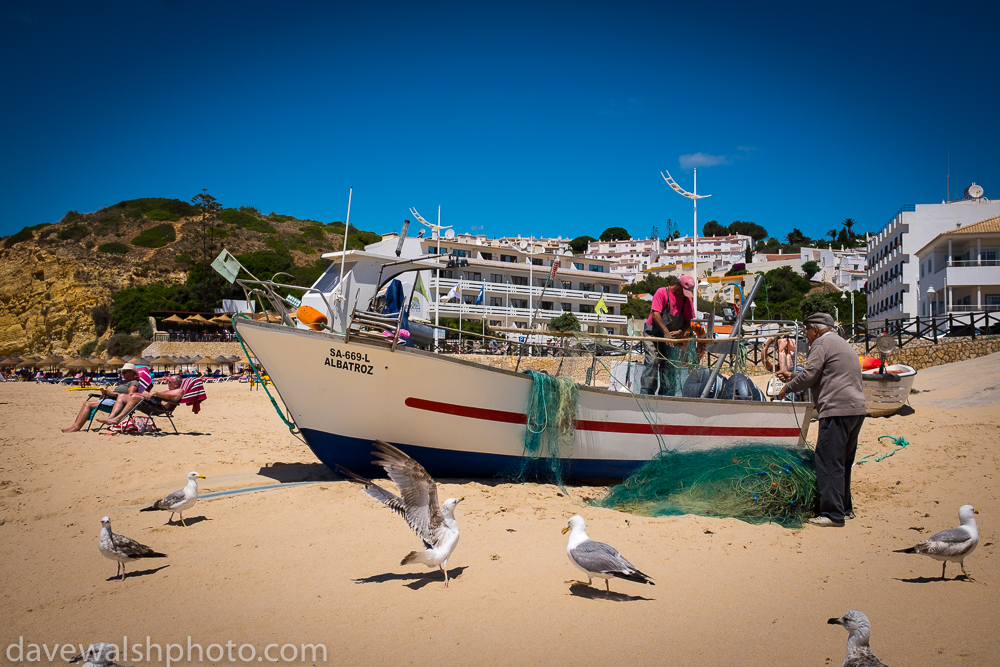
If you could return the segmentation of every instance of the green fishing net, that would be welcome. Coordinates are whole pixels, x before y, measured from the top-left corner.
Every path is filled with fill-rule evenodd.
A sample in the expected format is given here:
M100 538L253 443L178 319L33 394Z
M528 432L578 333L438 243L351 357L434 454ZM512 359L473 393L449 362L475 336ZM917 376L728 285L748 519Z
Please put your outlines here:
M774 446L745 446L694 452L663 452L592 504L638 515L657 516L692 514L714 517L732 517L753 523L774 522L786 527L798 527L815 514L818 498L813 450Z
M572 379L564 377L554 377L544 373L525 371L532 379L532 388L526 406L527 420L524 439L524 449L519 468L511 477L523 481L529 479L554 483L563 487L560 448L572 445L575 438L575 421L579 396L578 386Z

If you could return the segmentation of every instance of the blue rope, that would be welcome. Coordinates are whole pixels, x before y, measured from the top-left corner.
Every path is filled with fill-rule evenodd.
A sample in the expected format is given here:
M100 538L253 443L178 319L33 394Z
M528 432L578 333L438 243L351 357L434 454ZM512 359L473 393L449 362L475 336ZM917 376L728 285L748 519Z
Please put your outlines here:
M263 387L271 402L277 414L290 430L294 432L296 426L285 417L267 388L267 386L261 378L256 366L251 361L250 366L259 383ZM244 315L235 313L232 317L233 330L248 360L251 356L235 324L237 316L243 317L245 319L251 319Z

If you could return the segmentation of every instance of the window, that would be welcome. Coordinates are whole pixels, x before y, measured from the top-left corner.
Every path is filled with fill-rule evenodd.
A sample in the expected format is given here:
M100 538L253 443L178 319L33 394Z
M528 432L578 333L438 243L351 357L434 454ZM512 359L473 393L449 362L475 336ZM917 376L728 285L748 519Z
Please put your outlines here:
M450 270L441 270L440 273L440 277L444 279L453 279L453 272Z
M607 309L607 314L610 315L614 315L615 311L614 306L611 306L606 304Z
M580 291L593 292L594 290L594 283L586 283L580 282Z
M583 313L594 313L594 306L589 304L580 304L578 312Z
M492 260L492 253L482 252L481 253L481 258L484 260Z
M537 266L542 266L543 264L542 259L538 258L531 258L530 261L532 265Z
M482 280L481 273L477 272L467 271L463 271L463 279L471 281L477 281L477 282Z
M517 308L524 309L528 308L528 303L527 299L510 299L510 304L512 308Z
M542 301L540 307L544 310L553 310L553 302L549 301L548 302L544 301Z
M490 306L495 307L504 307L504 297L490 297Z
M502 325L502 321L498 320L489 320L489 325L494 327L498 327Z
M492 274L491 273L490 282L497 283L502 283L504 282L503 275L501 274L494 274L496 273Z
M612 287L609 285L601 285L601 291L604 293L612 293Z
M578 263L574 262L573 265L574 268L581 271L584 269L584 265L582 263Z
M572 305L573 304L564 302L560 304L561 306L562 311L567 312L571 312L572 310Z
M572 288L572 283L569 281L562 281L562 289L567 290L571 290Z
M467 250L455 249L454 248L453 253L453 254L458 257L467 257L469 256L469 252Z
M441 254L446 254L448 253L448 249L444 247L440 247L436 250Z
M589 265L589 271L594 272L603 272L603 267L600 265Z
M437 254L438 250L437 247L433 246L428 246L427 249L427 253L430 254Z
M478 292L474 294L463 294L463 301L465 304L474 305L478 297Z
M500 261L503 262L516 263L516 256L511 255L507 255L501 254L500 257Z
M511 283L515 285L521 285L528 286L528 278L525 276L511 276Z

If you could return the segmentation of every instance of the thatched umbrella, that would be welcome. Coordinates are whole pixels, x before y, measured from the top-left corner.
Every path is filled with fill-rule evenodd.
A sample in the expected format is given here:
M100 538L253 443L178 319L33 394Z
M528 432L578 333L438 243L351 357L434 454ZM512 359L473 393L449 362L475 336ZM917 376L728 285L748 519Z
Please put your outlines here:
M23 362L23 360L16 356L12 355L3 361L3 365L15 366Z
M214 363L225 364L231 364L232 362L230 358L223 355L220 355L214 358Z
M122 358L118 357L114 357L106 361L106 364L111 367L120 367L129 362L128 362Z
M48 367L50 368L58 366L62 361L62 357L51 355L43 359L38 362L38 365L42 367Z
M29 357L24 359L16 366L23 367L34 367L38 364L39 358L35 357Z
M94 367L99 367L107 365L107 362L95 356L91 356L88 360L92 363Z
M152 367L158 365L165 368L168 366L175 366L178 364L174 360L169 357L165 356L161 356L155 359L154 359L149 362Z
M88 368L93 366L92 362L88 359L80 357L78 357L65 364L66 368L83 370L81 369Z
M180 317L175 314L163 319L162 322L179 323L185 323L185 319Z
M210 321L199 314L194 315L190 316L184 321L191 323L200 324L209 324Z
M219 315L209 320L210 323L219 325L220 326L226 326L231 325L231 318L221 315Z

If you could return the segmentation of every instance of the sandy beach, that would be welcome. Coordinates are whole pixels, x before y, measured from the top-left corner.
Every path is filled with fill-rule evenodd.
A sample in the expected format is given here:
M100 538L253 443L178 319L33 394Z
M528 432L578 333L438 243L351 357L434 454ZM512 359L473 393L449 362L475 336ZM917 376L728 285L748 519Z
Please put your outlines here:
M451 588L445 589L439 571L398 564L420 542L400 519L349 483L337 480L279 420L263 392L236 383L207 385L209 398L197 416L184 405L176 413L181 435L154 437L59 432L70 424L86 393L27 383L0 383L0 661L34 665L28 647L127 641L142 651L125 655L124 664L167 664L167 645L172 643L172 664L254 662L287 664L502 665L840 665L848 633L825 622L855 607L871 617L873 651L888 665L926 664L995 665L999 661L1000 562L995 544L1000 515L997 479L1000 417L1000 354L919 371L909 407L891 417L866 420L859 455L893 448L876 440L881 434L903 437L911 444L891 457L854 469L855 518L842 529L807 527L799 530L696 516L647 518L587 505L603 488L441 479L441 498L465 496L456 513L463 535L449 565ZM563 526L577 512L586 518L591 538L615 545L637 567L655 578L655 587L612 580L611 594L564 583L580 574L568 561ZM892 553L958 524L957 511L965 503L979 509L980 545L965 565L976 581L965 582L956 563L940 581L941 564L926 557ZM165 525L169 515L138 510L182 486L190 469L202 473L201 494L281 484L275 488L203 499L184 516L189 526ZM110 516L113 529L169 556L130 564L125 582L114 581L115 565L96 549L101 517ZM215 659L187 653L188 642L205 650L214 643L227 654ZM323 645L315 659L304 644Z

